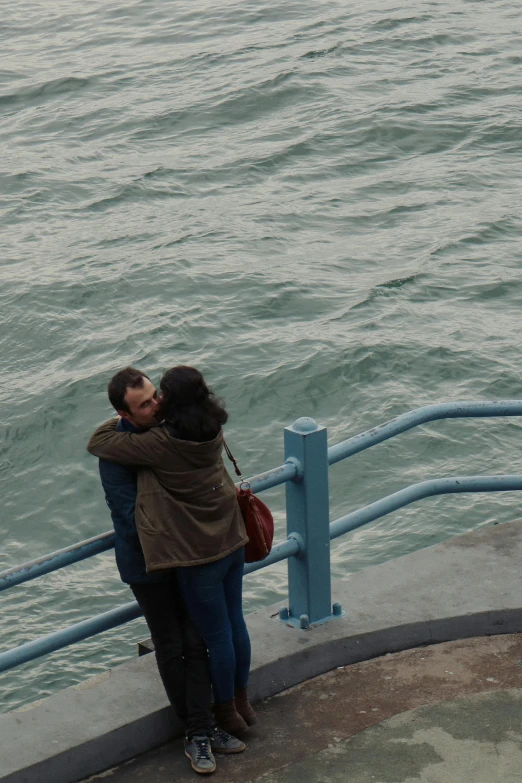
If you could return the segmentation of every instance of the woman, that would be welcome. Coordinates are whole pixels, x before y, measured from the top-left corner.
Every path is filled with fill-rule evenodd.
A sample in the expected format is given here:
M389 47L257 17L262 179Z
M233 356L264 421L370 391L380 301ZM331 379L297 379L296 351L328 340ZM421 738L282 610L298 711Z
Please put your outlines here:
M161 393L158 416L161 424L143 433L116 432L117 419L112 419L97 429L86 448L95 456L122 464L139 466L136 522L148 572L176 568L183 596L193 620L208 648L217 723L225 730L237 735L256 722L255 714L248 701L247 686L250 663L250 642L242 611L242 582L245 544L248 540L236 497L235 486L224 466L221 454L223 445L222 426L229 417L221 402L207 386L200 372L193 367L177 366L167 371L160 382Z

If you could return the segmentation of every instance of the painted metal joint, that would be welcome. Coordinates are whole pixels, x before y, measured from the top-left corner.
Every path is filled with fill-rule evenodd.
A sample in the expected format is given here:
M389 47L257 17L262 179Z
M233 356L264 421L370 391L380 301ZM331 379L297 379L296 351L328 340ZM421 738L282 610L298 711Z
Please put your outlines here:
M303 538L300 534L292 532L288 536L288 540L292 540L296 541L298 546L298 551L292 556L297 557L305 557L306 553L306 548L305 543Z
M299 483L303 480L304 476L304 467L301 461L295 457L289 457L285 460L285 464L289 464L294 466L295 470L295 476L290 480L295 483Z

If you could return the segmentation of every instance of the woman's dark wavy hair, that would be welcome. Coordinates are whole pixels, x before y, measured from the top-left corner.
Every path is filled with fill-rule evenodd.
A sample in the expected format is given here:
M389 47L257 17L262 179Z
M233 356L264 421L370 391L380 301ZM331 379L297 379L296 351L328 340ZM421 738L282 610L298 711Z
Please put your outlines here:
M215 397L214 392L207 387L202 375L197 369L187 366L176 366L165 372L160 382L160 387L162 394L159 410L159 416L164 420L172 434L178 439L200 442L212 440L217 436L222 426L229 418L221 399Z

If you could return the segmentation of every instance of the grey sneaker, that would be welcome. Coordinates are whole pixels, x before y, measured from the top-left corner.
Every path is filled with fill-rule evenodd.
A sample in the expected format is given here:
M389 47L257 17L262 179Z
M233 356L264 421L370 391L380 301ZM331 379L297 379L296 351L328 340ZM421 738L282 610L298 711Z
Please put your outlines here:
M226 754L239 753L246 749L245 743L230 734L224 730L216 726L212 731L211 740L211 747L214 752Z
M184 748L185 754L191 762L192 769L199 774L212 774L216 769L216 763L213 755L211 751L210 737L197 735L189 739L185 738Z

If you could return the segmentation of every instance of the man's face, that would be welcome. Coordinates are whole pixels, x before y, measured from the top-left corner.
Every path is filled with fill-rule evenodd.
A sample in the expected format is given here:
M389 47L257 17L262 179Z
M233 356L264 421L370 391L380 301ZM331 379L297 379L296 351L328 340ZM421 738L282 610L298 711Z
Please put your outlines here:
M143 386L135 388L128 387L125 396L125 402L127 403L130 413L125 411L117 411L121 416L129 420L133 425L139 429L147 429L158 423L155 417L158 406L158 394L153 384L147 378L143 378Z

